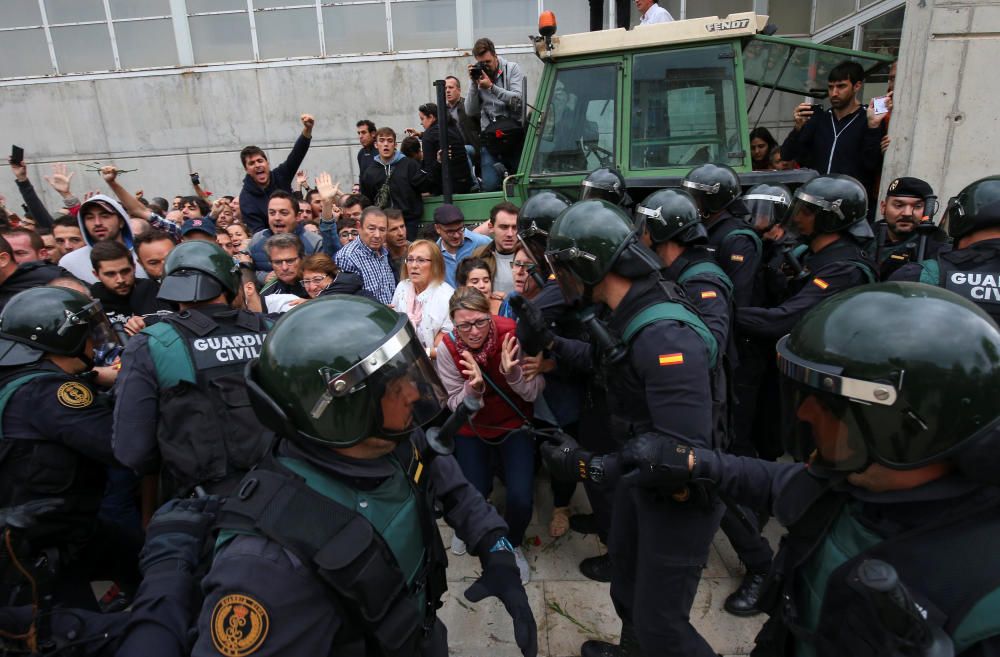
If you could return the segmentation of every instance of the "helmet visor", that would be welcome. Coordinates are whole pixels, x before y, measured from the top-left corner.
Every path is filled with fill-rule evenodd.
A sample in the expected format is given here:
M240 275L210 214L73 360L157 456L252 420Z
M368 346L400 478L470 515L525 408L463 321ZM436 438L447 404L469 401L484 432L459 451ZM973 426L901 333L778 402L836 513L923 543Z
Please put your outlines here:
M447 395L427 354L407 322L373 353L345 372L339 373L331 368L321 368L319 374L324 377L327 390L319 399L311 411L313 418L319 420L333 400L350 396L362 403L363 408L353 408L354 412L379 419L374 429L379 436L400 440L405 439L414 428L424 425L443 411ZM331 421L338 422L337 414L332 414Z
M545 253L545 259L556 280L567 303L574 304L582 300L585 293L585 286L582 280L573 270L571 263L580 258L588 258L596 262L596 257L580 250L575 247L571 247L558 251Z
M581 183L580 201L596 199L605 200L617 206L622 200L622 195L606 188L586 180Z
M748 212L748 220L757 232L765 232L774 226L786 220L790 205L790 199L783 195L761 194L748 194L741 198Z
M74 327L84 324L88 324L88 334L93 346L93 360L96 365L101 366L111 365L120 355L124 348L123 344L104 311L100 301L94 300L76 313L72 313L67 310L64 322L57 331L58 335L63 335Z

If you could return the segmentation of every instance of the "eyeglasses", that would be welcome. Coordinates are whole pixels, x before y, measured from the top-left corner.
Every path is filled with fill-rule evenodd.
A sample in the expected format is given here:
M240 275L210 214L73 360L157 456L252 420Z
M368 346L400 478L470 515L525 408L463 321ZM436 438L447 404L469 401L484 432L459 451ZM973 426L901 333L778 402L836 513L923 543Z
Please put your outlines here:
M323 284L329 277L327 274L322 276L316 276L309 278L302 278L302 284L306 286L317 286Z
M448 229L442 228L441 231L446 234L452 236L462 233L465 231L464 225L460 227L453 229Z
M512 269L524 269L529 272L533 271L536 267L535 263L528 261L523 261L515 260L511 262Z
M296 264L300 259L298 256L293 258L283 259L276 259L271 261L273 267L278 267L291 266Z
M471 322L466 322L458 324L455 324L455 329L462 333L466 333L470 331L474 328L479 329L485 328L491 320L488 316Z
M355 237L359 237L359 231L355 230L345 230L338 233L341 238Z
M405 259L406 264L423 264L431 262L431 259L420 257L410 256Z

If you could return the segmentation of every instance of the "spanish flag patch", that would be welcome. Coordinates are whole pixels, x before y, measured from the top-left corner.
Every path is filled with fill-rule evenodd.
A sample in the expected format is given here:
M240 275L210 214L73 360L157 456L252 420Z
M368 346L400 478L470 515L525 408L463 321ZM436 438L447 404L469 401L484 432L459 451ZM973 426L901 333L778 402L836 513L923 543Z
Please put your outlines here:
M819 278L814 278L812 283L818 287L823 290L827 289L829 287L829 283Z
M732 254L730 257L731 261L736 262L744 262L744 256L739 254Z
M658 357L659 366L665 366L683 364L684 360L683 353L674 353L672 354L663 354Z
M717 297L717 292L713 291L705 291L701 292L701 298L704 299L713 299Z

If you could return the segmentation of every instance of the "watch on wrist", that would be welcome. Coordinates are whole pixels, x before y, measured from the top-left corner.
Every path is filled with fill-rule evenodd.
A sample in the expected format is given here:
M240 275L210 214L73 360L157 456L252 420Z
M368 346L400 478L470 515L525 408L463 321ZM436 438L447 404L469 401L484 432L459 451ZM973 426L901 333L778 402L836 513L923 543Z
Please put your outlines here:
M590 460L587 466L587 478L594 483L601 483L604 478L604 456L593 456Z

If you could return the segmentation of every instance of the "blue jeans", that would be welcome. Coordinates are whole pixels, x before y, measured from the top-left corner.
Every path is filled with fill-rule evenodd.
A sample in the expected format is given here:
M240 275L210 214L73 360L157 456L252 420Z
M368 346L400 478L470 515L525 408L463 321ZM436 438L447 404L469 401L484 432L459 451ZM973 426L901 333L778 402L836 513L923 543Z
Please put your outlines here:
M507 169L509 175L516 172L518 163L509 161L511 158L498 158L490 153L485 147L482 147L480 163L482 184L481 187L483 192L495 191L499 191L503 182L494 167L494 163L501 162Z
M509 528L508 538L514 547L520 546L532 515L534 482L534 460L535 448L533 436L526 431L514 430L501 442L492 444L475 437L457 436L454 454L466 478L487 500L492 492L494 465L501 466L501 477L506 487L506 508L504 516Z

